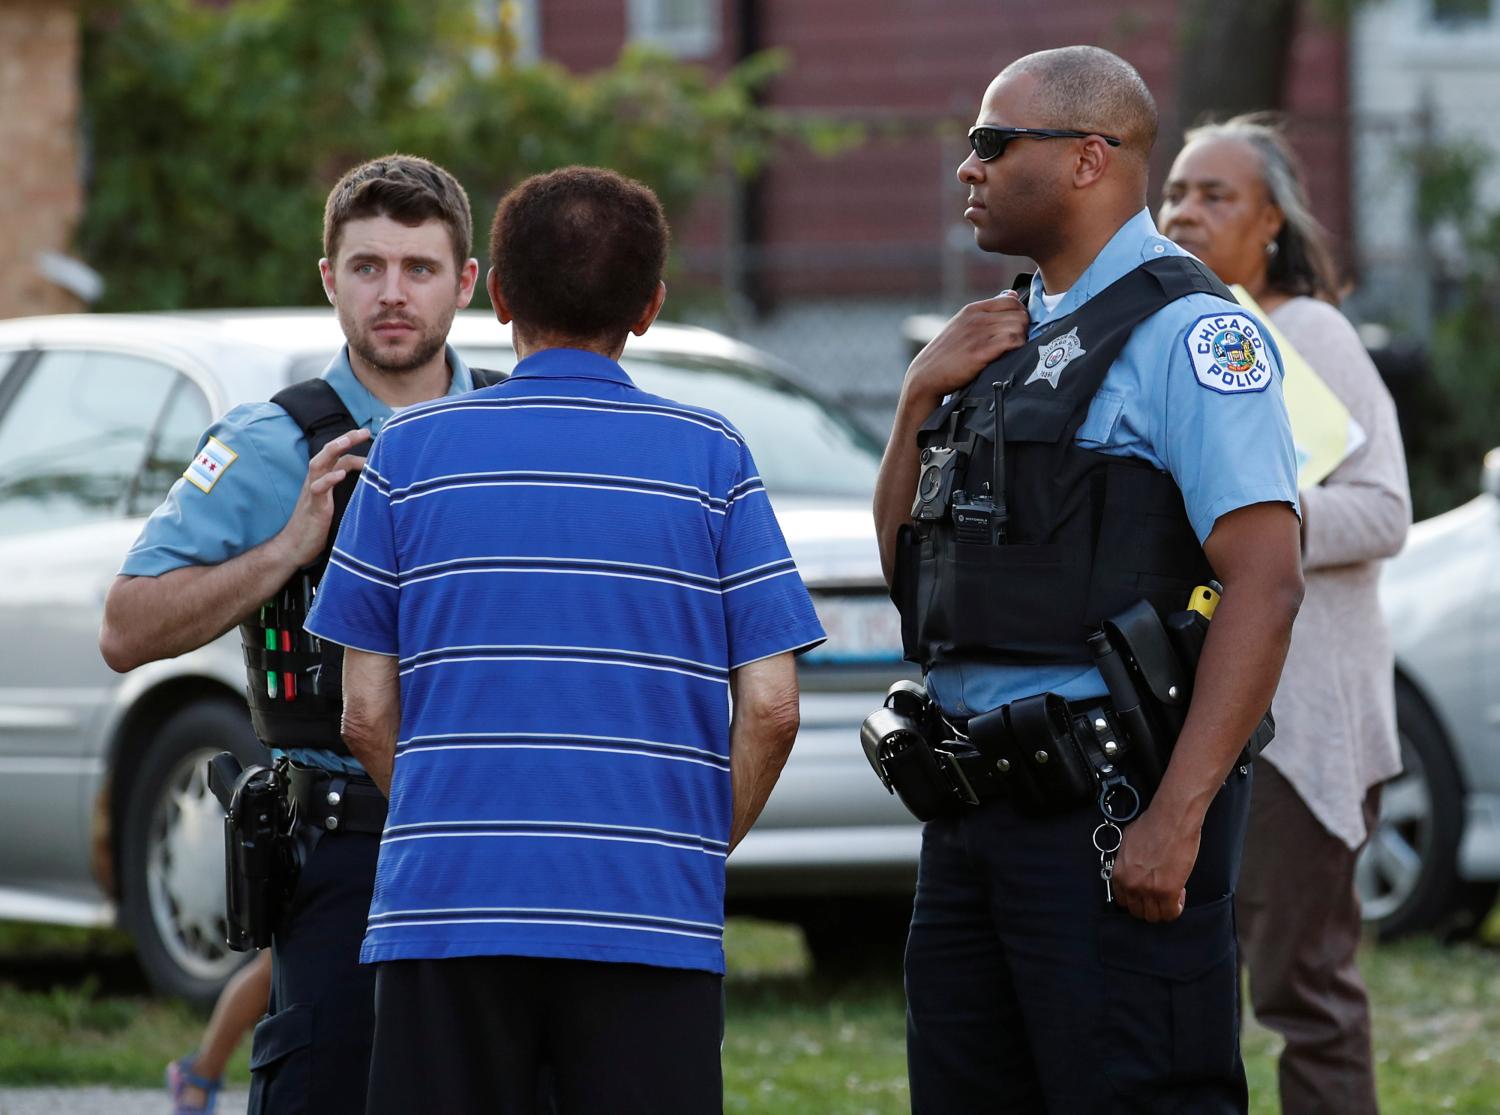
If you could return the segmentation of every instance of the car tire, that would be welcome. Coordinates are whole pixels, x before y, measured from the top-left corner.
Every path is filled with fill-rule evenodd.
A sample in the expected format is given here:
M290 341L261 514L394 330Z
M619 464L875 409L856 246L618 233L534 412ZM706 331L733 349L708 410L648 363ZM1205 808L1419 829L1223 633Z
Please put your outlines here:
M1409 687L1398 684L1396 691L1397 722L1403 766L1402 773L1383 786L1380 821L1360 855L1356 869L1356 883L1366 918L1383 941L1418 932L1434 933L1448 940L1462 938L1475 933L1494 903L1497 891L1496 883L1464 881L1458 873L1458 854L1465 818L1465 790L1444 731L1424 701Z
M254 736L245 707L227 699L199 700L172 713L155 732L143 753L125 805L121 855L124 927L135 937L138 958L151 985L160 993L211 1006L225 982L253 955L233 952L225 945L223 811L207 787L205 762L225 749L247 764L268 762L268 753Z

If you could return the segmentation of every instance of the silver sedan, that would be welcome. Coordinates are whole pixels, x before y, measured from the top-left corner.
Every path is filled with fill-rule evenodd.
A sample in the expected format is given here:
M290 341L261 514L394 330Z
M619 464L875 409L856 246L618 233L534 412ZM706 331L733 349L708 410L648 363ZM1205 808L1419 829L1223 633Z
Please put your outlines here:
M141 961L157 988L206 1001L241 959L224 946L222 814L203 781L204 759L226 747L249 759L260 755L243 705L244 667L234 633L200 650L116 676L95 649L104 593L143 521L179 476L210 420L240 402L263 400L287 384L318 373L343 341L328 310L33 318L0 323L0 918L89 926L120 924L134 933ZM899 672L898 628L880 581L869 506L880 446L831 407L795 385L769 357L707 330L661 325L630 344L623 364L643 388L724 412L744 431L831 639L802 662L803 726L792 760L761 824L731 860L731 908L803 918L814 939L831 924L834 896L887 896L910 888L918 829L870 776L857 743L857 724ZM506 330L484 313L461 314L450 337L469 364L504 371L516 361Z

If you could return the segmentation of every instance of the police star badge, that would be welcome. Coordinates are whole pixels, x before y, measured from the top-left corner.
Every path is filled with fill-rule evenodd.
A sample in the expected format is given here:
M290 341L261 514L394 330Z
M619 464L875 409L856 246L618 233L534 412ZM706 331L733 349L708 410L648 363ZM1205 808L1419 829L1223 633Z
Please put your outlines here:
M1022 385L1025 386L1044 379L1055 391L1062 371L1071 362L1085 353L1075 327L1068 332L1046 343L1040 348L1037 367Z

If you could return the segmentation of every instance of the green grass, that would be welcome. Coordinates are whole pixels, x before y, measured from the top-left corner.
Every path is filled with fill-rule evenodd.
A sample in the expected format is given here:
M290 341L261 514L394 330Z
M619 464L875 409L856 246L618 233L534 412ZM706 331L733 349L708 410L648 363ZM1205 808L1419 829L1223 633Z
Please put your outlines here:
M813 978L799 932L788 927L735 920L729 926L728 1032L724 1056L727 1112L787 1115L895 1115L909 1111L904 1065L902 996L898 972L874 973L853 984L834 986ZM109 986L93 969L107 970L114 986L129 945L116 934L0 925L0 1085L79 1083L156 1086L166 1061L195 1045L203 1018L178 1004L152 1000L136 987ZM1363 965L1374 1001L1379 1086L1385 1115L1500 1112L1500 948L1475 946L1448 947L1420 940L1365 950ZM1276 1113L1274 1056L1280 1039L1253 1024L1247 1027L1245 1049L1255 1115ZM49 988L35 966L44 960L69 977ZM228 1072L232 1086L248 1079L244 1046ZM1500 923L1492 923L1489 940L1494 943Z
M794 1115L895 1115L909 1111L905 1077L903 1001L897 973L835 990L809 977L806 956L795 930L750 922L733 924L727 940L730 962L728 1035L725 1048L726 1111ZM1425 939L1365 949L1361 960L1374 1005L1377 1081L1384 1115L1431 1115L1446 1112L1492 1115L1500 1110L1500 948L1500 910L1483 934L1488 946L1445 946ZM1275 1060L1280 1038L1249 1020L1243 1041L1254 1115L1278 1113Z

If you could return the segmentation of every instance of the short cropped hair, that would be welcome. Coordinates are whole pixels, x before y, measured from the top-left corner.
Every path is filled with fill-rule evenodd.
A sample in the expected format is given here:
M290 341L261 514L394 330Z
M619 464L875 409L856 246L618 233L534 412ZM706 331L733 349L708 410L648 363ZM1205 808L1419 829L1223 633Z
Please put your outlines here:
M1033 75L1037 80L1033 103L1041 115L1040 125L1108 135L1121 139L1123 148L1146 160L1158 134L1158 113L1153 96L1135 68L1114 53L1095 46L1079 45L1041 51L1023 57L1004 69L1001 76Z
M324 256L335 260L343 229L349 221L383 216L407 225L416 225L434 218L444 223L451 237L457 269L461 269L472 253L473 225L468 195L458 181L440 166L417 156L394 154L365 162L347 172L332 189L325 204L323 242Z
M499 291L519 325L551 337L618 340L624 337L647 309L663 276L670 234L662 207L651 188L608 169L572 166L528 178L512 189L500 202L491 228L490 255Z

